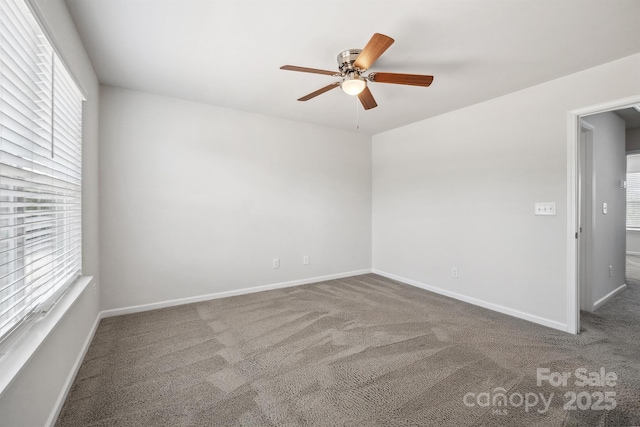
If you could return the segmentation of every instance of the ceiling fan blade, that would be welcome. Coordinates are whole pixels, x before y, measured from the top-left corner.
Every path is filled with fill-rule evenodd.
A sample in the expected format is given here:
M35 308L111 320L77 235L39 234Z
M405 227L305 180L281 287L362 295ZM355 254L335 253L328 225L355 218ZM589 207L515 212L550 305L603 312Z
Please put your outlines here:
M280 68L280 69L285 70L303 72L311 73L328 75L333 76L339 76L340 74L339 72L324 70L311 68L301 67L289 65L285 65L281 67Z
M375 33L359 55L353 65L361 70L369 69L378 58L394 43L394 39L382 34Z
M358 93L358 97L362 104L365 110L368 110L377 107L377 104L373 96L368 87L364 87L366 88L359 94Z
M341 82L335 82L333 83L313 92L305 96L298 99L298 101L307 101L330 90L335 88L339 86Z
M405 74L397 73L375 72L377 73L372 73L367 77L372 81L378 83L383 83L398 84L427 87L430 86L433 80L433 76L427 75Z

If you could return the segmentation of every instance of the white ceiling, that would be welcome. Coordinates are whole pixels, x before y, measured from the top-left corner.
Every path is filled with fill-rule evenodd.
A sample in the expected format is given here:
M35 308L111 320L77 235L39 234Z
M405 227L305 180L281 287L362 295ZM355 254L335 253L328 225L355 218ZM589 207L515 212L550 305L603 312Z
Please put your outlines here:
M362 48L375 31L388 35L396 41L370 70L435 75L434 83L428 88L371 83L370 87L379 107L368 111L359 110L360 132L374 134L479 102L629 55L640 52L640 0L463 0L381 1L344 0L336 1L306 0L275 1L211 0L65 0L69 8L101 83L207 103L225 107L355 131L357 98L347 96L339 88L304 103L295 100L337 79L327 76L278 70L284 64L332 70L337 69L336 54L346 48Z

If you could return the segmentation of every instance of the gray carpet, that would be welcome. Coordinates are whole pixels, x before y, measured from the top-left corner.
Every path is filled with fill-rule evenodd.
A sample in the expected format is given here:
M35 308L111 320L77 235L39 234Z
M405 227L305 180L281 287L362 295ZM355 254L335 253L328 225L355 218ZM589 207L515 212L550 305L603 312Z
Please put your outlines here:
M640 424L640 295L636 283L597 313L583 316L583 331L578 337L487 310L370 274L356 277L181 306L102 320L57 422L57 426L503 426L620 426ZM573 376L567 386L536 385L536 368L548 368L552 372L573 372L581 366L594 373L602 367L618 375L616 386L575 386ZM616 408L593 410L586 398L596 403L600 392L615 392ZM582 409L565 410L565 392L582 393ZM542 402L533 406L533 393L551 402L547 410ZM503 388L508 399L504 406L502 399L492 400ZM528 408L521 402L519 395L531 400Z

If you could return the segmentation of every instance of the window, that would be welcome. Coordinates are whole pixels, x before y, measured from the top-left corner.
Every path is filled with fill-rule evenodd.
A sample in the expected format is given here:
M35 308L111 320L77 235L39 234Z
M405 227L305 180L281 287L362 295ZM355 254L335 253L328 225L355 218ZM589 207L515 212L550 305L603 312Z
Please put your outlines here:
M626 229L640 230L640 172L628 172L626 178L627 182L626 195Z
M0 340L33 316L47 309L80 274L81 264L81 135L82 95L24 0L1 0L0 5Z

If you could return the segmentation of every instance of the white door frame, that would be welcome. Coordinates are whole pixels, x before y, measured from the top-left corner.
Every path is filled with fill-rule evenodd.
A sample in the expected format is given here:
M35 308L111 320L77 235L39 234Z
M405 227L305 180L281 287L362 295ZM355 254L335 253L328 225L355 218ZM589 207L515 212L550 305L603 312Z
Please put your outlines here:
M578 270L580 257L577 235L579 228L579 216L580 206L578 182L579 167L580 117L631 107L640 104L640 95L633 96L569 111L567 117L567 243L567 312L566 331L575 334L579 333L580 325L580 310Z
M587 267L593 265L592 252L593 239L595 228L595 181L593 135L595 127L581 118L578 151L578 206L578 217L579 237L577 242L578 248L578 291L579 309L585 309L585 300L592 301L590 274ZM580 327L580 317L578 316L578 330ZM591 306L588 311L593 311Z

